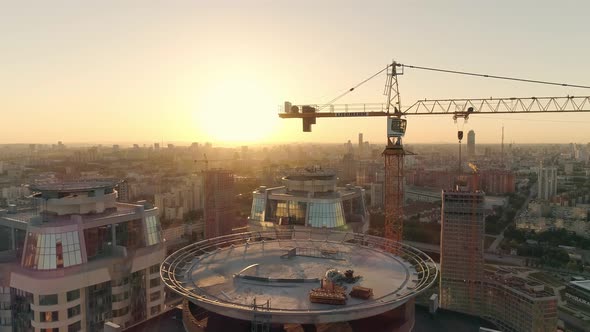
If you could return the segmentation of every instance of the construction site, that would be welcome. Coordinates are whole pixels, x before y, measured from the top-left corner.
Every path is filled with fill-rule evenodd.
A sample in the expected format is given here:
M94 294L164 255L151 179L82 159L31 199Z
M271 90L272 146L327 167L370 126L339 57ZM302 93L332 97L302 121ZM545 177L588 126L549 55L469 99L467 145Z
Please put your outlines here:
M359 233L334 231L327 228L335 220L326 220L315 226L308 212L300 214L302 227L286 224L269 231L251 232L212 238L183 248L167 258L161 266L162 278L167 286L185 298L184 320L187 331L373 331L377 332L410 331L414 328L414 298L438 281L438 269L433 260L421 251L402 243L404 214L405 156L414 154L404 149L403 141L408 123L407 117L442 115L463 123L477 114L519 114L589 112L590 97L549 97L419 100L407 107L402 107L398 79L408 69L548 85L582 88L590 88L585 86L401 64L395 61L326 103L295 105L286 101L279 117L302 119L303 132L310 132L317 118L386 117L385 148L382 153L384 165L383 201L384 217L384 238ZM482 306L481 275L483 271L483 216L478 205L485 195L478 187L477 165L469 164L471 171L465 172L467 161L462 159L463 130L460 125L457 131L458 149L457 179L462 180L461 190L457 189L459 212L452 216L451 200L443 200L445 230L457 235L441 240L441 285L440 301L434 296L432 305L480 317L489 316ZM382 72L386 74L385 103L333 104ZM266 197L253 205L253 216L266 215ZM519 331L519 325L502 318L496 318L498 324L512 331ZM324 178L306 177L311 186L323 185ZM552 315L546 326L555 326ZM452 193L443 191L443 197Z
M429 288L437 279L437 267L430 257L415 248L379 237L360 234L310 228L306 229L242 233L205 240L179 250L164 261L161 270L162 277L167 286L185 298L185 324L190 321L190 331L411 331L414 325L414 297Z

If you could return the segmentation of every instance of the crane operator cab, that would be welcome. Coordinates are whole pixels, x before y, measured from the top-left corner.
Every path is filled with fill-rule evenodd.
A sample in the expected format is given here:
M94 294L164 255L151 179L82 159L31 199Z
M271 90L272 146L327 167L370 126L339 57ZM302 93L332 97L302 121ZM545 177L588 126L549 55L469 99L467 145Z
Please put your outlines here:
M387 133L388 139L393 141L397 145L401 145L401 138L405 135L407 123L407 120L396 117L387 117Z

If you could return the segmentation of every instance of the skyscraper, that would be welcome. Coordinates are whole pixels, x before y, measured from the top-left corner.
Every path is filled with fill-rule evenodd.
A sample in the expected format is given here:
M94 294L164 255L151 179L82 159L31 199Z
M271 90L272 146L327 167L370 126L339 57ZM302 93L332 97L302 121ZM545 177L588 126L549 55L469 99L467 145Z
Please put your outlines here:
M538 198L545 200L549 200L550 199L557 194L557 167L547 167L543 165L543 162L541 162L539 167L538 178Z
M468 191L466 187L458 186L453 190L442 190L442 213L440 271L441 269L440 290L441 307L447 309L474 315L478 315L481 311L482 287L484 267L483 252L484 228L484 193L480 191Z
M214 170L207 170L203 172L204 190L204 206L205 234L206 238L210 238L230 234L235 225L235 212L234 201L235 197L234 184L234 175L231 171L218 169Z
M470 130L468 133L467 138L467 146L468 158L473 158L475 155L475 134L474 130Z

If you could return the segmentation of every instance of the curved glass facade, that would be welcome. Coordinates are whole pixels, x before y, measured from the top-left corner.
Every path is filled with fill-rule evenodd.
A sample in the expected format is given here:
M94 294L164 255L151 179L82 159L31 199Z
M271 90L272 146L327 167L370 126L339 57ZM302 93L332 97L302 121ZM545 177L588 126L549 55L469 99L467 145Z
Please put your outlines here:
M29 268L41 270L47 270L67 267L82 264L82 259L80 247L79 233L75 230L70 232L54 233L28 233L27 243L25 253L24 262L24 266Z
M265 198L264 197L260 197L255 194L254 194L251 212L250 218L253 220L260 221L264 221L265 202Z
M344 226L346 222L341 202L331 202L327 203L313 202L309 202L309 213L308 222L309 226L314 227L325 227L330 228Z

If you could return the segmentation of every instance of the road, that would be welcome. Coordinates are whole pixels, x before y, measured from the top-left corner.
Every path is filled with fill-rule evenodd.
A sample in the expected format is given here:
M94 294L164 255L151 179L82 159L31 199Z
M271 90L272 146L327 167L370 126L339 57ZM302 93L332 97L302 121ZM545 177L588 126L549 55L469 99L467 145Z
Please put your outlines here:
M486 262L491 262L499 264L525 266L525 259L521 257L515 256L499 255L494 253L484 252L484 258ZM433 244L419 242L409 241L404 240L403 242L406 244L428 253L428 252L435 253L440 253L440 246Z
M537 184L536 183L531 186L529 194L527 198L523 204L519 209L515 215L515 217L519 216L523 211L523 210L527 208L529 203L533 196L537 196L536 195ZM491 252L497 252L497 248L504 238L504 233L507 228L514 223L513 222L513 221L508 224L496 238L487 250ZM505 210L504 213L505 215Z

